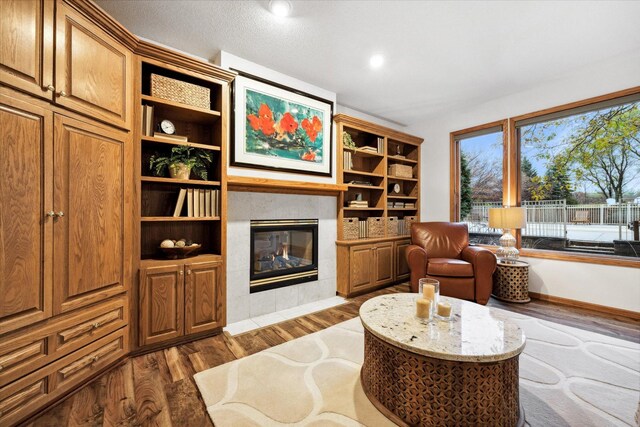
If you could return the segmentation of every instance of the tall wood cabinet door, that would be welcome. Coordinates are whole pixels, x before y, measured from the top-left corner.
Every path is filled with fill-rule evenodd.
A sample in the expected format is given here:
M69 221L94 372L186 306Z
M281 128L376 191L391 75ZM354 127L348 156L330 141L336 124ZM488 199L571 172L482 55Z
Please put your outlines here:
M205 263L194 263L185 265L185 334L191 334L205 331L221 327L223 318L223 303L224 294L221 279L222 263L216 262L207 262Z
M52 210L52 166L53 114L44 108L0 94L0 168L2 175L0 182L0 334L50 317L52 312L52 272L51 267L53 218L46 214Z
M393 242L389 242L387 243L382 243L376 244L376 248L374 251L375 255L374 280L375 285L381 285L393 282L394 260Z
M125 291L129 281L124 275L124 233L125 221L131 221L131 212L124 213L124 169L123 158L128 135L124 133L55 114L54 121L54 210L57 216L54 222L54 314L63 313L96 302Z
M184 293L184 269L182 265L167 265L169 266L153 267L140 270L140 306L139 333L140 345L149 345L178 337L183 335Z
M410 244L410 239L405 241L399 241L395 242L394 246L395 250L395 280L400 280L409 278L410 274L410 269L407 262L405 253L407 248Z
M41 97L52 99L54 87L53 72L53 44L54 0L1 0L0 5L0 58L0 81L6 84Z
M56 103L74 110L125 128L130 128L131 112L133 99L132 56L131 52L85 18L71 7L62 1L58 0L56 4L56 36L55 71Z
M373 245L358 245L350 248L350 287L352 291L371 286L373 283L372 267L374 254L373 253Z

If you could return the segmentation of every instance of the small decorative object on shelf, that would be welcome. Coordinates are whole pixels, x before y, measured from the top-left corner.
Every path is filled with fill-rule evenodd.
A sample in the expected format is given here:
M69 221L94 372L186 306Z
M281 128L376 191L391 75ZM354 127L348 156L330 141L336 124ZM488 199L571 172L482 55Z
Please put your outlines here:
M356 147L356 145L351 136L348 132L344 131L343 134L343 145L348 148L353 149L357 148Z
M412 178L413 174L412 167L407 165L395 164L391 164L389 168L388 174L392 176L404 178Z
M388 185L388 192L392 194L399 195L401 192L401 187L399 183L393 183Z
M211 92L209 88L178 80L156 74L151 74L151 95L160 98L205 109L210 109L210 94Z
M172 259L185 258L189 255L195 255L195 251L201 247L201 245L193 242L184 238L177 240L166 239L160 243L160 249L164 252L168 259Z
M151 156L149 165L151 170L155 176L164 176L168 168L171 178L184 179L188 179L192 170L196 176L203 180L207 180L207 169L210 165L212 160L211 154L207 151L186 146L177 146L172 148L170 154L162 153L157 152Z

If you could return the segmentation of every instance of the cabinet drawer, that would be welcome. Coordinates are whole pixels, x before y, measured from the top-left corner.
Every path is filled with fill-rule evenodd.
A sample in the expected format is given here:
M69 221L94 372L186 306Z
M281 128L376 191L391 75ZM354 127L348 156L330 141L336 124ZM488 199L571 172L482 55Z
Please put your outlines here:
M47 400L49 389L49 379L45 376L30 381L20 382L14 385L0 389L0 425L6 426L12 425L22 417L27 414L33 411Z
M81 382L102 368L110 364L126 354L128 349L126 332L128 328L123 328L70 355L65 358L65 363L61 366L56 368L52 375L52 385L56 390L61 389L67 389Z
M74 351L128 324L128 311L126 303L126 296L122 295L97 305L44 321L22 329L2 337L0 341L0 387L34 371L49 363Z
M110 308L106 313L103 306L91 311L90 317L82 320L78 319L79 322L74 322L74 324L57 332L55 342L55 351L65 351L68 347L78 348L81 344L95 339L123 326L126 321L126 316L124 306Z

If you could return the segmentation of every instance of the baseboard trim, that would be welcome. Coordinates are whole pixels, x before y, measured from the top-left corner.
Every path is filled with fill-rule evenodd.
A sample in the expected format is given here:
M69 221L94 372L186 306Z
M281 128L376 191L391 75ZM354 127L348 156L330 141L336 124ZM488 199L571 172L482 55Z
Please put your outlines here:
M616 308L570 299L544 294L533 292L529 292L530 298L575 307L587 309L603 313L627 317L636 320L640 320L640 312Z

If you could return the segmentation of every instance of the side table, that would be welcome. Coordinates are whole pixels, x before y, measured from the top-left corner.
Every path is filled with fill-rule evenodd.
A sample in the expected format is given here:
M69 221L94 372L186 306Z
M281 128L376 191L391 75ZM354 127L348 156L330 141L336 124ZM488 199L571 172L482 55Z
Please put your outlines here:
M492 295L496 298L504 301L518 303L525 303L530 302L528 281L529 275L529 264L523 261L515 261L515 263L507 263L498 261L496 270L493 276L493 286Z

